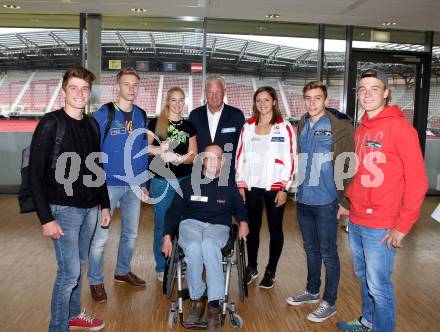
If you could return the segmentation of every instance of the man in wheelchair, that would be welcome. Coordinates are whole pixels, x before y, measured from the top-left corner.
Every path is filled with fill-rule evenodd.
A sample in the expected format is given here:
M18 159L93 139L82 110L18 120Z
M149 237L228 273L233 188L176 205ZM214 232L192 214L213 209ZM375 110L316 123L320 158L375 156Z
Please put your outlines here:
M205 147L205 157L203 161L202 180L200 184L191 183L191 178L184 179L181 183L182 197L177 194L166 214L162 247L162 251L166 257L170 257L172 252L172 236L177 228L179 229L178 243L185 255L187 270L187 281L191 302L190 312L186 321L195 323L201 320L204 313L206 302L206 286L202 279L203 267L206 272L208 308L208 331L220 331L221 325L220 319L221 309L221 303L224 299L224 290L225 284L222 263L222 256L221 249L227 244L233 215L239 224L239 239L245 239L249 231L247 213L234 181L229 181L227 186L219 184L219 177L224 162L223 151L220 146L212 144Z

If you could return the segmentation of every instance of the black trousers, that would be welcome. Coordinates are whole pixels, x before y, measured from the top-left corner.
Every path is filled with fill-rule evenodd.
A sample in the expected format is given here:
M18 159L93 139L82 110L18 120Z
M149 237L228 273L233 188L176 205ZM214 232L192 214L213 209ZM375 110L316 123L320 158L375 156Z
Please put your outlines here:
M260 239L259 235L262 223L263 202L266 208L266 211L270 236L269 253L269 260L266 269L274 273L276 272L277 265L282 251L284 239L282 225L285 204L277 208L274 202L275 198L278 191L267 191L261 188L251 188L251 191L246 190L246 207L248 212L249 222L249 233L247 237L248 263L249 267L257 268L257 262Z

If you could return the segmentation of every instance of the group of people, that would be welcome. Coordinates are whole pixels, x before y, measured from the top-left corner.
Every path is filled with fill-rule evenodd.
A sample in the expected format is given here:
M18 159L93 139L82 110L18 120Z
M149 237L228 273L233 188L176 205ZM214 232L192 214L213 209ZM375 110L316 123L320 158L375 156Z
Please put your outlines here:
M349 241L353 256L355 272L361 283L362 315L357 319L336 324L341 331L393 332L395 324L395 304L391 276L395 251L418 218L427 186L427 177L416 131L397 106L388 106L390 91L386 74L380 69L370 69L362 72L357 88L359 102L365 112L356 131L347 115L325 106L328 98L326 86L318 80L304 85L303 96L307 113L300 119L296 133L291 123L283 119L276 91L268 86L258 88L253 95L253 116L246 121L242 111L224 103L226 87L222 76L208 76L205 86L206 104L190 112L188 120L184 119L185 93L180 87L174 87L167 91L164 106L157 118L148 120L144 111L134 103L139 91L140 77L132 68L122 69L116 76L116 100L103 106L91 116L85 116L84 110L90 98L94 74L81 67L72 67L64 74L62 88L65 99L65 108L46 114L40 121L32 138L29 167L32 194L45 236L53 239L58 269L52 296L50 331L65 331L76 328L101 330L105 322L80 311L80 289L82 270L88 260L88 280L92 297L97 302L107 301L103 275L104 255L112 215L119 205L121 216L121 229L114 280L136 287L145 287L146 282L132 272L131 262L138 232L141 201L152 203L154 219L153 249L157 279L163 281L166 257L172 254L172 237L177 235L187 263L187 280L191 301L188 320L196 322L202 318L208 301L208 330L220 331L221 304L224 299L224 281L221 250L227 241L233 216L239 225L239 237L246 240L248 259L245 278L248 285L259 277L258 268L259 235L265 206L270 237L268 262L258 286L267 290L275 286L277 265L283 250L283 215L291 183L297 184L297 217L303 239L308 271L306 289L286 299L288 304L320 303L307 317L310 321L321 322L336 314L336 302L340 271L337 243L338 218L348 216ZM322 261L326 272L324 293L321 300L320 293ZM54 147L59 147L56 155L72 160L64 163L53 161ZM60 122L64 127L64 134L59 136ZM66 188L65 178L73 179ZM206 285L201 277L205 268ZM79 156L80 163L72 161Z

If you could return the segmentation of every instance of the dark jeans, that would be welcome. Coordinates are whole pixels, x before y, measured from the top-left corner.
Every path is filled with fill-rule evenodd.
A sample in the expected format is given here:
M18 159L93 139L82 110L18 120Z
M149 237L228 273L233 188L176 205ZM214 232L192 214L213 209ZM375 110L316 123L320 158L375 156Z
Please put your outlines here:
M248 263L249 267L257 268L257 262L260 238L259 237L260 229L262 224L263 204L263 200L265 204L270 236L269 255L269 260L266 269L274 273L276 272L277 265L282 251L284 239L282 225L284 209L285 205L276 208L274 201L278 191L269 191L259 188L252 188L250 191L246 190L246 207L248 212L249 222L249 233L247 237Z
M315 294L319 293L321 282L321 266L323 260L326 271L325 287L323 299L331 305L335 305L340 275L340 264L337 249L337 230L338 226L337 213L339 207L337 201L333 201L335 202L325 205L314 206L297 203L297 218L301 229L307 260L308 273L307 280L307 289L310 293Z

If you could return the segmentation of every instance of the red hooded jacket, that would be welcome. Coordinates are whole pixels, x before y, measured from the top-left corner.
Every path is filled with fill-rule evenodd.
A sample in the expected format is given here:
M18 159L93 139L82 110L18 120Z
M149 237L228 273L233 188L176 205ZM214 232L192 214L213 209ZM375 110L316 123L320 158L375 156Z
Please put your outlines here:
M428 186L427 175L417 133L415 129L406 119L398 106L387 106L380 113L371 119L364 114L360 125L355 131L356 153L358 157L358 169L347 192L347 196L350 202L350 220L355 224L373 228L394 229L407 234L419 217L422 203Z

